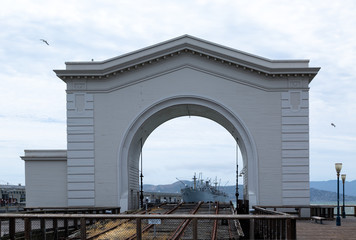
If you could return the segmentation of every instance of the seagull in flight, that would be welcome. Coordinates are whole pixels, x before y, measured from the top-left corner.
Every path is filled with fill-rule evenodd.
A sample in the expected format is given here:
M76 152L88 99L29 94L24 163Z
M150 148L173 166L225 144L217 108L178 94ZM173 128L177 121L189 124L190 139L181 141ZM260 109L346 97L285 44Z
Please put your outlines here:
M45 44L49 45L49 44L45 39L41 39L39 40L45 43Z
M337 126L333 123L331 123L331 126L335 127Z

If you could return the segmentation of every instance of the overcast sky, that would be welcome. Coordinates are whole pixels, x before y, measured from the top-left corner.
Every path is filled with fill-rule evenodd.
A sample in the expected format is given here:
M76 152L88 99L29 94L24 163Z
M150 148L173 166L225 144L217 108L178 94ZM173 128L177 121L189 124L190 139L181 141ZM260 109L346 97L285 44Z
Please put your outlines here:
M334 162L342 162L348 180L356 179L356 19L356 0L333 1L329 0L250 1L234 0L229 1L177 0L125 1L121 0L99 1L82 0L70 1L2 0L0 11L0 184L25 184L24 162L18 157L24 155L24 149L66 149L66 126L65 83L54 75L53 69L65 69L64 61L77 61L104 60L186 34L270 59L310 59L310 67L322 67L310 85L310 180L327 180L336 178ZM222 127L207 119L183 117L165 123L155 130L146 142L143 155L145 183L172 183L176 177L189 180L195 172L203 172L204 177L221 179L221 184L235 184L235 144L232 138ZM46 39L49 45L39 40Z

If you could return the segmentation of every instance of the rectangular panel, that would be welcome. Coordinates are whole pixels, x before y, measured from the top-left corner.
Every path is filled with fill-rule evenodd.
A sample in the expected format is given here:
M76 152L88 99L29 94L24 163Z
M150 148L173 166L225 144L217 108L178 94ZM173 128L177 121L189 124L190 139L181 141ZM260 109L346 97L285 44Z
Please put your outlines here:
M309 114L309 110L307 109L301 108L303 109L301 109L297 112L292 111L289 109L282 109L282 115L283 117L294 116L300 117L302 116L307 117Z
M304 125L308 125L309 123L309 118L307 117L282 117L282 122L283 126L285 124L289 124Z
M67 94L66 97L66 101L69 102L74 102L74 94Z
M307 158L283 158L282 161L282 165L285 166L295 166L302 165L309 166L309 159Z
M94 159L71 159L67 164L67 166L94 166Z
M93 150L94 148L94 143L92 142L75 143L72 142L70 143L68 143L68 151L83 150Z
M94 174L90 174L85 175L68 175L67 178L68 182L94 182L95 178L94 179Z
M309 158L309 150L282 150L282 155L283 159L284 157L288 157L299 158L297 157L304 158Z
M309 181L309 174L283 174L282 177L282 181L284 182L293 181L291 182L298 181Z
M282 125L282 133L309 133L309 126L305 124L305 125L290 124L288 125Z
M68 108L67 111L67 116L68 118L75 117L93 117L94 115L94 114L93 110L86 110L82 112L78 112L74 110L71 110L71 108Z
M68 159L77 158L94 158L94 151L92 150L68 150L67 153Z
M281 99L284 100L289 100L290 96L290 92L282 92L281 95ZM309 93L305 91L301 91L301 98L307 100L309 99Z
M282 108L290 108L292 107L290 101L288 100L283 99L282 102ZM307 108L309 107L308 100L302 99L300 103L300 108Z
M95 192L93 191L73 191L69 190L68 193L68 198L94 198L95 196Z
M284 166L283 168L282 166L283 172L283 174L287 174L294 173L292 174L299 173L307 173L308 175L309 171L309 167L307 166Z
M67 102L67 110L72 110L76 112L81 112L91 110L95 109L94 108L94 103L92 102L85 102L84 109L80 110L82 111L77 111L78 109L76 105L76 103L74 100L72 101Z
M310 197L310 191L308 190L284 190L282 195L284 196L282 197L291 197L289 198L296 197L303 197L307 198Z
M289 205L302 206L309 205L310 203L310 201L309 197L284 197L283 200L283 205ZM308 210L310 211L309 208Z
M92 102L86 102L85 109L86 111L91 110L95 109L94 108L94 103Z
M292 190L296 189L301 190L309 190L309 182L284 182L282 185L283 190Z
M67 130L68 134L79 134L94 133L94 127L92 126L67 126Z
M75 94L74 102L75 104L75 108L77 112L83 112L85 108L85 95L83 94Z
M70 183L72 182L68 183L68 190L94 190L94 183Z
M94 122L93 118L68 118L67 120L67 124L71 126L93 126Z
M90 167L78 167L80 166L72 167L68 166L68 174L94 174L94 166Z
M309 142L282 142L282 149L285 150L305 150L309 149Z
M94 100L94 95L92 94L86 94L85 96L85 100L88 102L93 102Z
M283 133L282 136L282 141L309 141L309 134L307 133Z
M77 206L94 206L95 202L96 201L92 198L85 199L81 199L69 198L68 201L68 206L72 206L70 207Z
M76 135L70 134L71 135L67 135L67 141L70 142L92 142L94 141L94 137L93 134L80 134Z

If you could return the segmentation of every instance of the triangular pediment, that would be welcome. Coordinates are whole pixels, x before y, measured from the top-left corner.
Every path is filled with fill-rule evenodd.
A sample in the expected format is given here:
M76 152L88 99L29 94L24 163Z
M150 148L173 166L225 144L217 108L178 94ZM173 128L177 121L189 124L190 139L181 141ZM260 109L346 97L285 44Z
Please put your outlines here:
M225 64L237 68L241 68L267 76L276 77L288 75L307 77L310 82L321 68L313 68L309 67L309 60L272 60L213 43L188 35L184 35L179 37L129 53L116 57L102 61L70 62L66 62L66 70L54 70L58 77L64 80L75 78L93 78L100 77L109 78L118 74L139 69L148 66L153 63L184 54L191 54L214 61L218 64Z

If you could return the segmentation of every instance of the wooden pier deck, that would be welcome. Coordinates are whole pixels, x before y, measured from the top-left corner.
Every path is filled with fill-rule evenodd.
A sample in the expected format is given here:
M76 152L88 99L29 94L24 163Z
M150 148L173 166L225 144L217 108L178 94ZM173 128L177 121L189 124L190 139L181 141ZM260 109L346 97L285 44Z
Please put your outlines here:
M303 240L318 239L328 240L335 239L356 239L356 217L351 217L349 216L345 218L341 218L341 226L336 226L335 220L323 220L323 224L317 223L311 220L297 220L297 239Z

